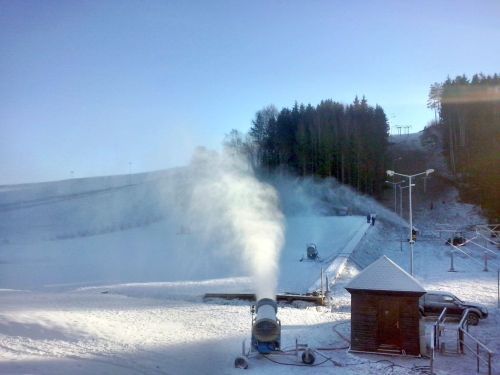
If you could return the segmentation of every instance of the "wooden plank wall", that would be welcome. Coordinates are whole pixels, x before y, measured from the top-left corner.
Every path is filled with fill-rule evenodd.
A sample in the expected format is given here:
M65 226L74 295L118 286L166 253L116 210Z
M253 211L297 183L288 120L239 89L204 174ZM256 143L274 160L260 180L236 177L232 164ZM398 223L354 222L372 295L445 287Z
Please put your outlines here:
M406 353L412 355L420 355L420 343L419 320L420 318L418 304L419 297L408 296L410 297L401 297L400 302L400 326L402 334L402 346Z
M374 352L378 350L378 323L377 319L378 311L378 297L382 297L366 294L358 294L352 293L351 298L351 349L354 350Z
M402 348L406 354L413 355L420 355L419 317L418 297L414 296L373 294L367 292L351 294L351 349L358 351L377 352L379 347L378 328L378 308L380 301L389 301L396 298L399 302L399 321L401 333L401 340Z

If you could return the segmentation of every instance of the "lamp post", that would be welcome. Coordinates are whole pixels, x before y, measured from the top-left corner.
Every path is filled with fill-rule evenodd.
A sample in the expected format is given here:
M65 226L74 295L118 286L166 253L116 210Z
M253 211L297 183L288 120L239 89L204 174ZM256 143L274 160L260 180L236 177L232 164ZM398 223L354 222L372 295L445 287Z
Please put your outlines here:
M428 176L435 171L432 169L428 169L424 172L418 173L419 174L409 175L402 174L391 170L387 170L387 175L391 177L395 175L408 178L409 182L409 222L409 233L410 255L410 273L413 277L414 272L413 271L413 245L414 243L413 238L412 209L412 185L412 178L422 175Z
M398 185L399 185L405 181L400 181L396 183L397 182L387 181L386 179L385 183L391 184L393 186L394 192L394 210L397 214L397 189Z

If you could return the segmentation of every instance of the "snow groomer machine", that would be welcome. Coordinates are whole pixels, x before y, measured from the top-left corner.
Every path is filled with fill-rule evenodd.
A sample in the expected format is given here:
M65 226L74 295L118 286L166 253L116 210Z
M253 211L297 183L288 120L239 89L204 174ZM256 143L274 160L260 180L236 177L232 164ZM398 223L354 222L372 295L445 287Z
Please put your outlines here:
M270 298L263 298L258 300L256 304L251 307L252 323L252 331L250 349L246 350L246 339L242 344L242 355L237 357L234 364L236 368L248 369L248 359L254 356L263 355L290 355L294 351L298 359L300 352L302 355L302 362L309 365L313 364L315 360L315 354L305 345L296 343L294 350L285 352L281 350L281 323L277 316L278 306L276 301Z

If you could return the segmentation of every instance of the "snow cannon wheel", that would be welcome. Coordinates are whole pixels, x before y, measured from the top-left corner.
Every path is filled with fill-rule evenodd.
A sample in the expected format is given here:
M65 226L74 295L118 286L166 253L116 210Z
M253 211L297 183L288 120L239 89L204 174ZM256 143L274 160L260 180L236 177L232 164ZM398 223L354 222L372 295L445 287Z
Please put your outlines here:
M248 361L243 357L237 357L234 362L234 367L236 368L247 369L248 367Z
M302 362L307 365L310 365L314 364L315 360L315 356L313 350L312 350L308 348L302 354Z

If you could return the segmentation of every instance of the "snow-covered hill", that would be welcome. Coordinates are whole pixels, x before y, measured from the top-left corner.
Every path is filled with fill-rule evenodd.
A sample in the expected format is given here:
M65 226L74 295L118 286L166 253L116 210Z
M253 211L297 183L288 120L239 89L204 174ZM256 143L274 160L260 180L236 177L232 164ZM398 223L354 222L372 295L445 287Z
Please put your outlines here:
M188 167L175 170L138 175L82 179L0 188L0 373L85 374L240 374L242 370L232 368L234 357L239 354L242 340L250 336L249 303L230 301L203 302L201 296L207 292L245 292L256 290L244 255L225 229L193 215L193 173ZM317 183L311 180L297 180L282 176L270 181L279 193L280 207L284 214L285 241L278 265L278 290L304 293L316 283L320 273L341 252L355 249L349 267L333 285L332 307L316 307L305 304L281 305L277 313L283 324L282 345L285 349L293 346L296 338L312 346L337 349L323 352L326 358L318 358L319 367L308 368L282 365L260 358L253 359L247 373L264 374L318 374L417 374L429 364L427 359L401 358L355 355L346 352L346 341L336 331L349 338L350 299L343 286L351 276L382 254L386 254L404 268L408 268L407 245L399 243L406 222L374 201L332 181ZM491 313L490 318L470 330L496 350L500 350L500 315L496 307L496 280L493 274L484 272L466 257L456 259L457 273L448 273L448 248L433 236L432 224L446 217L481 219L455 200L447 203L455 212L433 210L432 215L417 209L418 219L428 232L427 240L418 242L415 248L415 275L429 289L445 289L487 305ZM457 365L445 359L437 362L438 374L467 374L474 369L475 362L468 358ZM299 262L310 242L316 243L323 263ZM369 226L364 215L374 211L378 216L376 226ZM224 211L215 211L207 220L218 221ZM203 223L219 230L207 236ZM284 362L295 364L293 357ZM335 216L347 212L349 216Z

